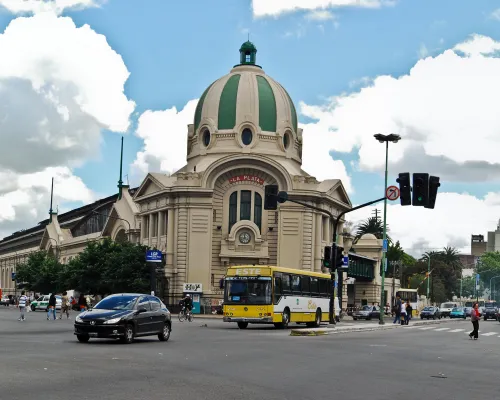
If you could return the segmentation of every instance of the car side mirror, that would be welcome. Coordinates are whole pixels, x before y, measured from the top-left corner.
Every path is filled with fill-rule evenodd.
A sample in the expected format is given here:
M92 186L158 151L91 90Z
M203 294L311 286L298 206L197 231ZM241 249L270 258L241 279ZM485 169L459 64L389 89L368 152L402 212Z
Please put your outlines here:
M142 313L147 312L147 309L144 307L139 307L138 309L138 313Z

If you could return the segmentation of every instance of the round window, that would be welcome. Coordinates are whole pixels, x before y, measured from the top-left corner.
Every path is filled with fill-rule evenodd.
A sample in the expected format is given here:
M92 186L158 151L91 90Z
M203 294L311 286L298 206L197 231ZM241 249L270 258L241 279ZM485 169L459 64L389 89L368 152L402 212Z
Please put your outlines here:
M287 131L283 137L283 144L285 149L288 149L290 145L290 135Z
M243 144L247 146L251 144L253 138L253 134L250 128L245 128L242 133L241 139L242 139Z
M207 147L210 143L211 138L211 134L209 130L207 129L203 132L203 136L202 138L204 146Z

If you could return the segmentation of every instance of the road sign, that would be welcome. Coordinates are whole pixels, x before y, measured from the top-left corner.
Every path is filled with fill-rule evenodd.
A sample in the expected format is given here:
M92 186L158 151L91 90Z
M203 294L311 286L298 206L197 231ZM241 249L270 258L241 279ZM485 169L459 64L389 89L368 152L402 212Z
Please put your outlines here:
M480 289L480 285L476 285L476 290L479 290Z
M162 261L162 252L158 250L148 250L146 254L146 261L148 262L152 262L161 263Z
M349 265L349 258L348 256L344 256L343 259L343 267L348 267Z
M382 251L385 252L387 252L388 246L388 240L386 239L384 240L383 241L383 247Z
M476 284L479 284L480 278L480 274L476 274Z
M386 196L388 200L394 201L398 199L400 195L400 191L398 187L394 186L389 186L386 190Z

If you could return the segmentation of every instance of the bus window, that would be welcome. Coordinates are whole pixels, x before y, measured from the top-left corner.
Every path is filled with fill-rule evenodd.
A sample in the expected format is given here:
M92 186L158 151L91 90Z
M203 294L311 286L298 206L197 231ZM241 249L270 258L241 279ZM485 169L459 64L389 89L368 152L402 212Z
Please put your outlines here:
M328 283L329 281L325 279L319 279L319 290L321 297L328 297Z
M294 294L301 294L301 277L297 275L292 275L291 277L291 281L292 291Z
M283 274L282 277L282 294L286 295L291 293L290 280L290 275L288 274Z
M309 296L310 294L310 277L304 276L301 279L301 291L303 295L305 295Z
M277 296L280 296L282 293L282 284L281 273L275 273L274 276L274 291Z
M311 296L314 297L318 297L320 293L319 290L319 283L318 278L312 277L311 278L310 286Z

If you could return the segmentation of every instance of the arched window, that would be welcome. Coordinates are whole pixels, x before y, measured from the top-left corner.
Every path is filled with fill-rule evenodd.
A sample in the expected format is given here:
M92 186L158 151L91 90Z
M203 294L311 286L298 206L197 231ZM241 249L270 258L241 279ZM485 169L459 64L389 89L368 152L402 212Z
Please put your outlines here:
M230 232L236 222L244 220L249 220L254 222L260 230L262 226L262 196L258 192L250 190L237 190L230 195L229 202L229 222L228 231Z

